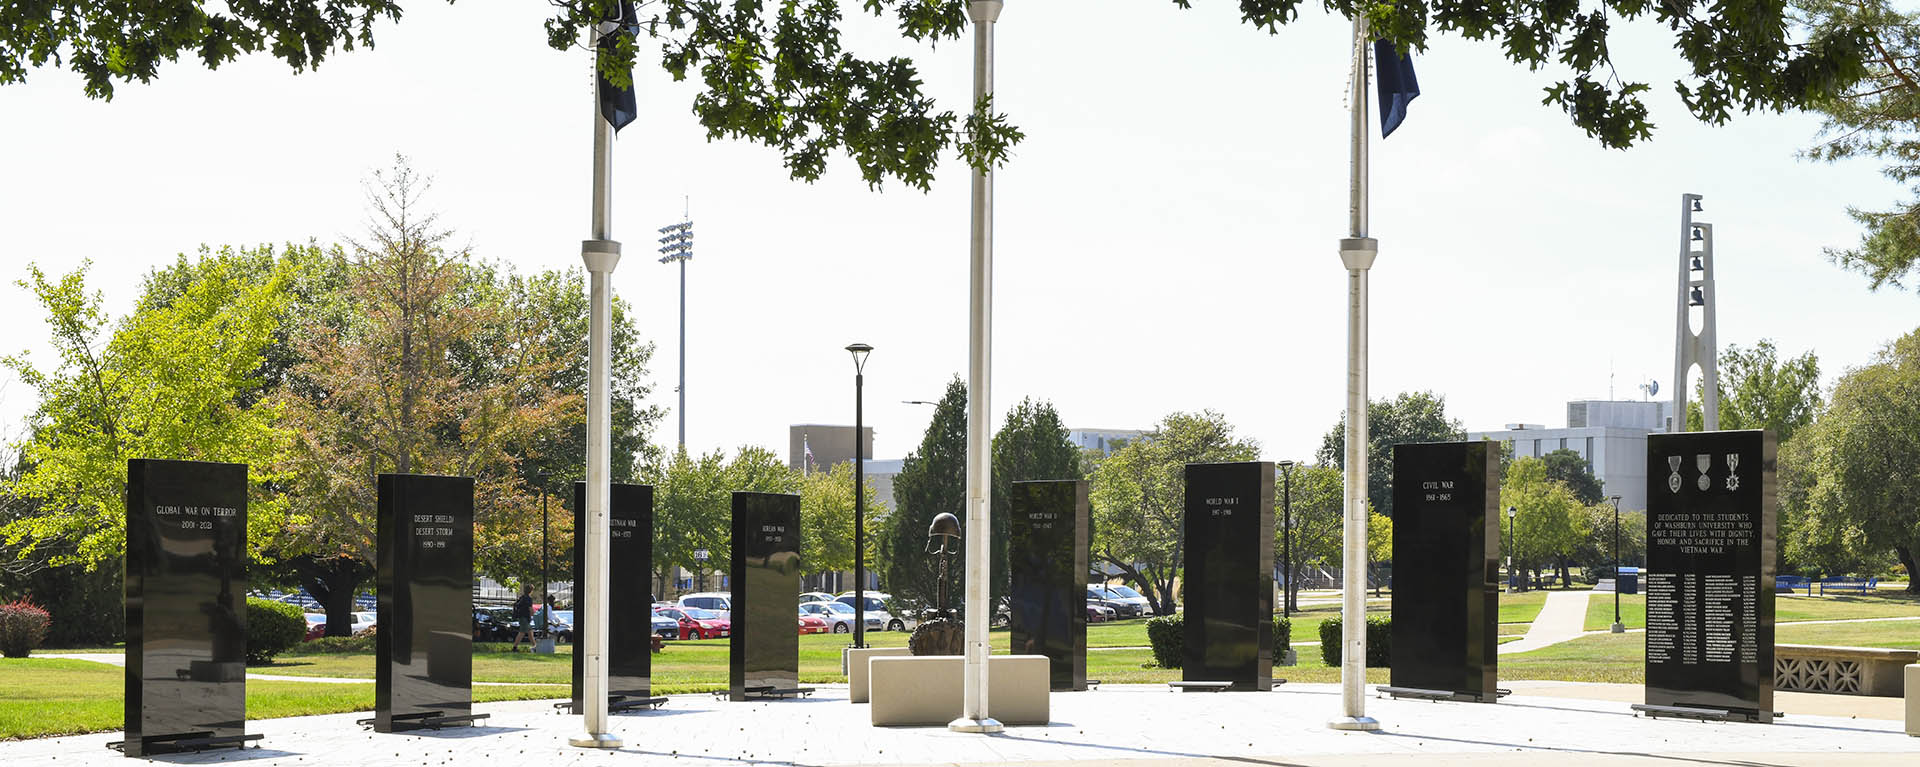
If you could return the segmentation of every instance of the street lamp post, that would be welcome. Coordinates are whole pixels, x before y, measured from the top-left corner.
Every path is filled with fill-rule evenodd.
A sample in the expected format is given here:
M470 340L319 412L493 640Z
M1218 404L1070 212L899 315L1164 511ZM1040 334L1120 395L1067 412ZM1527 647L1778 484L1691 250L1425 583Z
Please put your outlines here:
M865 573L864 566L864 484L863 373L864 363L872 350L872 346L862 343L854 343L845 348L852 355L856 368L856 418L854 439L855 445L855 482L854 486L855 516L854 522L856 543L855 600L856 617L854 631L854 648L864 648L864 630L866 612L864 598Z
M660 228L659 232L663 235L659 240L662 244L658 252L663 253L660 263L680 263L680 275L679 382L676 390L678 396L677 415L678 425L678 445L684 449L686 442L686 399L685 384L686 362L686 263L692 256L692 224L689 218L679 223Z
M1507 566L1509 578L1509 589L1516 589L1520 587L1521 582L1515 569L1515 558L1514 553L1518 548L1516 527L1517 507L1509 506L1507 513L1509 520L1509 540L1511 544L1511 549L1507 555Z
M1284 617L1290 616L1291 601L1294 574L1291 559L1290 473L1296 462L1289 460L1282 460L1276 464L1282 470L1283 480L1283 580L1281 597Z
M1611 633L1624 633L1624 628L1620 614L1620 536L1619 503L1622 496L1614 495L1609 498L1613 505L1613 524L1614 530L1613 555L1615 576L1614 599L1614 621L1611 626Z

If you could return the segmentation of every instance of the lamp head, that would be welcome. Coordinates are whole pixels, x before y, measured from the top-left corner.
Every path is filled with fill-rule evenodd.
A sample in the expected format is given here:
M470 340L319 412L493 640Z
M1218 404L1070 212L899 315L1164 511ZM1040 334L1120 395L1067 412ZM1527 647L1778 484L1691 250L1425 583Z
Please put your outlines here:
M864 363L873 348L869 345L864 343L853 343L844 348L850 352L856 365L856 374L863 371Z
M942 512L934 517L928 529L928 552L942 554L957 553L962 534L961 528L956 516L950 513ZM954 547L950 551L949 544Z
M1507 513L1510 519L1511 519L1517 516L1517 507L1513 506L1509 506Z
M1281 460L1276 462L1276 466L1280 468L1287 469L1294 466L1295 462L1291 460Z

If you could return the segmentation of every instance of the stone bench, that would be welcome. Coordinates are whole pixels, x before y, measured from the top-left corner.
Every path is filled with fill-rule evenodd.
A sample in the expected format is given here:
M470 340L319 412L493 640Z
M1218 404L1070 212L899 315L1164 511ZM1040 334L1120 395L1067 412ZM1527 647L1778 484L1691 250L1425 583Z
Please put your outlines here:
M1878 648L1815 646L1780 644L1775 647L1775 689L1779 690L1889 697L1902 697L1903 667L1920 661L1920 651Z
M909 656L910 652L907 647L870 648L847 648L843 650L843 672L847 676L849 687L849 699L852 704L869 703L869 659L876 657Z
M871 723L875 726L943 726L960 716L963 705L964 656L877 656L868 660L871 691ZM1050 659L1041 655L1004 655L988 657L989 684L988 695L989 716L1005 725L1046 725L1050 717Z

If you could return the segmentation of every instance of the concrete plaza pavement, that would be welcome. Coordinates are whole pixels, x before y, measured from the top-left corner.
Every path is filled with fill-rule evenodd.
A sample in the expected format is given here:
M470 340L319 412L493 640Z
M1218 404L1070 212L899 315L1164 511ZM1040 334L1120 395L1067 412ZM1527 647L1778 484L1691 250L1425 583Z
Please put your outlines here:
M481 703L475 710L493 715L480 726L414 734L374 734L354 724L364 713L252 721L248 731L266 735L259 748L158 757L165 763L381 767L444 765L770 764L775 765L999 764L1076 765L1116 763L1136 767L1177 764L1292 765L1580 765L1920 765L1920 739L1904 735L1900 721L1801 712L1783 696L1787 716L1771 726L1637 718L1622 699L1631 685L1514 684L1515 694L1494 705L1368 698L1368 712L1383 722L1381 733L1339 732L1323 726L1340 706L1338 685L1295 683L1268 693L1175 693L1160 685L1107 685L1095 691L1053 694L1051 726L1013 728L993 737L951 733L942 728L873 728L865 705L848 704L844 685L822 685L811 699L731 704L708 695L677 695L660 711L615 715L614 727L627 746L613 753L573 749L564 742L580 728L580 717L556 714L548 701ZM0 743L0 762L10 767L125 764L125 758L103 746L118 734L100 734Z

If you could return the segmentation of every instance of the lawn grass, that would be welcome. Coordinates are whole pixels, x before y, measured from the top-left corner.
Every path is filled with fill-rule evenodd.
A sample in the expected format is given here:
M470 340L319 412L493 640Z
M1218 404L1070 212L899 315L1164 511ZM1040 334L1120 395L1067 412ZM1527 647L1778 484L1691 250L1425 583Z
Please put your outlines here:
M24 659L0 659L0 740L120 730L123 724L124 669L90 661L28 658ZM373 710L375 692L371 684L332 684L255 680L247 682L247 717L253 719ZM566 697L569 687L543 685L507 687L475 687L472 694L476 702Z
M1644 680L1643 666L1645 638L1643 634L1605 634L1588 636L1524 653L1499 656L1499 677L1504 680L1554 680L1594 682L1640 683Z
M1514 623L1529 624L1534 621L1544 605L1547 593L1543 591L1530 591L1515 593L1500 593L1498 622L1503 624Z
M1781 644L1872 647L1902 649L1920 649L1920 621L1888 621L1880 622L1833 624L1776 625L1776 643Z
M1775 620L1780 623L1801 621L1920 616L1920 598L1900 591L1884 591L1862 595L1831 595L1820 597L1777 595L1775 602ZM1611 595L1601 594L1590 600L1584 624L1586 630L1605 630L1613 621L1613 600ZM1620 595L1622 621L1627 628L1643 628L1645 624L1645 594L1624 595Z

